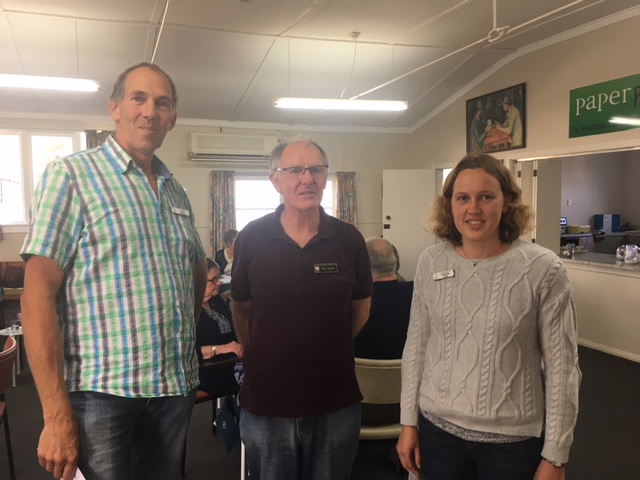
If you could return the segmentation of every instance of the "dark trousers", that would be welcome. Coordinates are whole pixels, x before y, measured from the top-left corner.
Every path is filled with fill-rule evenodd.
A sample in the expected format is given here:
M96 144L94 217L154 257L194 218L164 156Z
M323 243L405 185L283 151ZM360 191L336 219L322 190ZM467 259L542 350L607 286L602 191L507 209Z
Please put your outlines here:
M421 463L421 477L430 480L532 480L540 462L543 439L534 437L524 441L509 443L495 443L473 442L461 439L435 426L421 415L419 421L419 432Z

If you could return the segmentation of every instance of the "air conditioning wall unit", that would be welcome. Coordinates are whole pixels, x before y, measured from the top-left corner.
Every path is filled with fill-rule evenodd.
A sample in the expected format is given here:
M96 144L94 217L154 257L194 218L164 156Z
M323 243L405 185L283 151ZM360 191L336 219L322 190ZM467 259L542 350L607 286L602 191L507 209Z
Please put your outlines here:
M278 143L277 136L214 134L190 132L191 148L189 155L189 161L243 165L247 164L265 166L273 149Z

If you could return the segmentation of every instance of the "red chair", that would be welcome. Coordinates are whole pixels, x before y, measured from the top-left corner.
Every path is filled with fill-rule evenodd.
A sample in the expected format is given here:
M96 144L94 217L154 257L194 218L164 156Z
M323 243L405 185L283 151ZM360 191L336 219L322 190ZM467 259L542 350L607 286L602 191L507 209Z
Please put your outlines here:
M15 472L9 426L7 408L5 397L5 391L11 383L12 375L12 368L17 352L17 342L14 337L8 336L3 349L0 353L0 423L4 422L4 427L6 440L10 474L10 479L15 480Z

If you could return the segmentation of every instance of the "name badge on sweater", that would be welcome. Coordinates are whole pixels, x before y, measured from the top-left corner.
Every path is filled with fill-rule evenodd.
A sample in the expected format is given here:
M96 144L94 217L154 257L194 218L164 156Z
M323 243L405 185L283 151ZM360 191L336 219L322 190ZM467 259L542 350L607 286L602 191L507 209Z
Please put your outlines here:
M335 263L325 263L321 264L314 264L314 272L317 273L337 273L338 271L338 265Z
M171 210L172 212L177 215L185 216L189 217L190 215L189 210L185 209L177 208L179 207L173 207L172 205Z
M437 272L432 275L433 280L437 281L440 280L453 277L455 276L455 273L453 269L449 269L451 270L440 271L442 272Z

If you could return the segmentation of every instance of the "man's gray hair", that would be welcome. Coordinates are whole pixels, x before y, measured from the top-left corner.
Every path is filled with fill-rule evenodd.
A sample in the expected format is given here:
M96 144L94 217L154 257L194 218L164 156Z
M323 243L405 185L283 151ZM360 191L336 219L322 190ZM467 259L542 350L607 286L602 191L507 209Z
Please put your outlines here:
M386 239L379 237L370 237L366 239L366 246L369 254L372 272L378 276L387 276L396 274L397 270L397 258L392 244Z
M326 153L320 145L314 141L306 138L294 138L280 143L272 150L269 162L269 172L275 172L279 166L280 160L286 147L294 143L303 143L309 146L315 147L320 153L322 157L322 163L328 166L328 158Z

